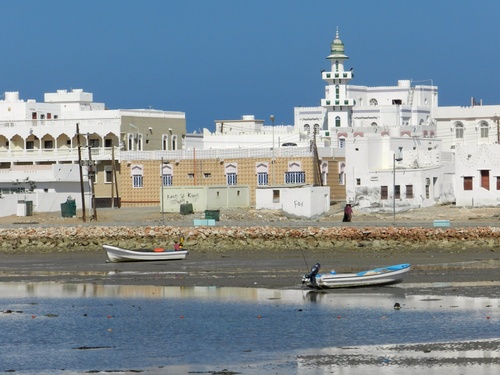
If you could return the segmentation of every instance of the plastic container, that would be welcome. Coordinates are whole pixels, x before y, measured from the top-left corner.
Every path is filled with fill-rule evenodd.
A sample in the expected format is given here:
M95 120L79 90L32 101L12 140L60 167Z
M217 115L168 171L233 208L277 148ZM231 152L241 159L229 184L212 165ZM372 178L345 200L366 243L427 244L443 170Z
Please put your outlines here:
M205 210L205 219L214 219L215 221L219 221L220 217L220 210Z

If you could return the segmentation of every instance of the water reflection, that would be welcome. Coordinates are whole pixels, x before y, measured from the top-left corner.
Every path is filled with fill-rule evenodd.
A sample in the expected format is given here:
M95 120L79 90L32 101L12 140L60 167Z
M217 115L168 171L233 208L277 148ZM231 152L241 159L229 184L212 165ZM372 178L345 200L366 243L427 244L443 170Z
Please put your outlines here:
M0 283L0 295L4 298L21 298L25 297L54 298L138 298L157 299L170 298L193 299L211 299L233 301L277 301L284 304L304 304L317 303L325 306L366 308L383 307L392 307L396 301L404 308L424 308L428 310L445 308L478 309L487 306L500 307L499 298L476 298L461 296L407 295L404 288L394 287L354 289L341 289L333 291L320 291L285 289L273 289L201 286L177 287L168 286L134 285L103 285L86 283L78 284L62 284L51 282L29 282L27 283Z
M400 287L372 288L326 292L248 288L141 286L43 283L0 283L0 298L3 339L0 345L0 361L5 369L13 369L19 374L57 373L58 369L65 368L67 373L91 371L113 372L131 369L152 373L216 372L224 369L245 374L285 374L320 375L334 373L350 374L373 373L383 367L389 371L402 371L419 366L418 360L430 364L443 364L452 367L466 357L476 374L487 374L491 367L499 364L500 298L475 298L434 294L409 295ZM469 346L458 347L451 343L465 341ZM102 350L78 350L83 347L106 348ZM400 303L401 310L394 310L394 303ZM433 373L421 368L419 373Z
M346 375L362 375L375 373L392 374L400 374L402 370L406 374L414 375L427 374L440 374L444 373L453 375L464 374L497 374L500 368L500 361L499 350L500 340L492 340L490 341L478 341L401 345L328 348L319 350L298 356L298 374L307 375L319 375L335 373L340 373Z

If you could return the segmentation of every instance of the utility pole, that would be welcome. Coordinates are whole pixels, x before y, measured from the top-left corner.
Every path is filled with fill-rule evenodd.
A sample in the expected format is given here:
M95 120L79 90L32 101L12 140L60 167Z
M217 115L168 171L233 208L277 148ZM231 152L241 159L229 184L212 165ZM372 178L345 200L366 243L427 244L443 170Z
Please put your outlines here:
M79 127L79 123L77 123L76 126L76 130L78 149L78 160L79 164L80 182L81 193L82 209L82 221L86 223L86 217L85 198L83 180L83 173L82 166L81 151L80 136Z
M114 208L114 186L115 182L114 175L115 168L114 163L114 147L112 141L111 144L111 149L112 159L111 157L112 165L111 184L111 208Z
M95 163L92 161L92 157L91 154L92 154L90 145L88 145L89 162L88 163L88 176L91 186L92 202L93 214L91 218L93 220L97 221L97 214L96 205L95 192L94 181L95 177L96 169ZM87 140L89 136L90 135L87 135Z
M276 182L275 175L276 175L275 171L276 167L275 152L274 133L274 123L275 117L274 115L270 115L270 118L272 122L272 169L273 167L272 172L273 186L277 185L276 184Z
M317 146L316 141L317 134L317 130L315 127L313 133L313 138L311 146L313 154L314 168L314 185L324 186L323 185L323 184L321 172L321 162L319 158Z
M116 192L117 208L120 208L119 196L118 191L118 184L116 171L116 167L114 153L114 146L112 142L111 144L111 163L112 168L111 175L111 208L115 208L115 190Z
M396 158L396 155L394 151L393 156L393 225L397 224L396 223L396 174L395 176L396 170L396 161L398 161L398 162L402 160L402 158Z
M499 119L496 115L495 113L495 118L497 126L497 144L500 144L500 128Z

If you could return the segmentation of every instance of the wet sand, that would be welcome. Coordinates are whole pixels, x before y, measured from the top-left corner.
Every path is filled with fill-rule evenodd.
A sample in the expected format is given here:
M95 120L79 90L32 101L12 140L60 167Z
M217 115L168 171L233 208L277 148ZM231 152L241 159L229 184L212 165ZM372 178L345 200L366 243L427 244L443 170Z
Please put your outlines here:
M12 254L0 253L0 282L27 282L90 283L116 285L202 286L234 287L287 288L302 288L301 277L317 262L321 263L323 273L334 269L338 272L354 272L391 264L410 263L413 267L399 287L411 293L418 293L432 289L434 294L442 293L469 296L482 296L496 298L500 297L500 256L498 252L487 250L446 250L440 249L435 251L414 251L410 253L384 252L367 250L361 251L280 250L268 251L218 251L190 252L186 260L170 261L108 263L105 251L60 252L37 254Z

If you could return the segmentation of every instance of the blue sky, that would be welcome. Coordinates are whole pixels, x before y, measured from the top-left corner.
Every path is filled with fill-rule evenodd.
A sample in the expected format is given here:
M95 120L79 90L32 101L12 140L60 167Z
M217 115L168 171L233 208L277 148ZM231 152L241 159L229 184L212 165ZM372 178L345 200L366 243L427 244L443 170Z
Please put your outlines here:
M152 108L186 112L188 132L205 128L214 131L214 120L236 119L252 114L270 124L269 115L275 115L275 124L293 124L293 107L298 106L317 106L324 94L325 84L319 71L330 68L326 57L337 26L349 57L347 66L355 69L354 85L396 85L399 79L409 79L426 84L432 82L439 87L439 105L469 105L471 96L483 100L483 104L500 104L500 1L424 0L415 1L331 0L115 0L91 0L79 1L57 0L17 0L2 2L2 20L0 27L3 43L0 62L0 92L19 91L21 99L43 101L43 93L63 89L81 88L94 94L94 101L103 102L110 108Z

